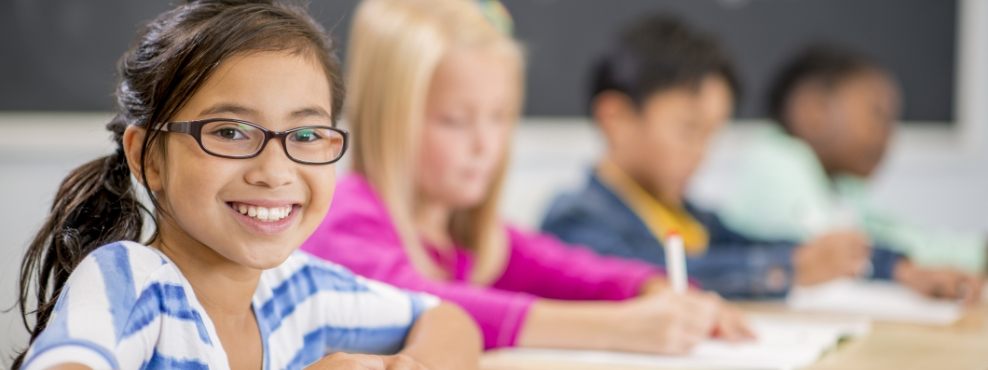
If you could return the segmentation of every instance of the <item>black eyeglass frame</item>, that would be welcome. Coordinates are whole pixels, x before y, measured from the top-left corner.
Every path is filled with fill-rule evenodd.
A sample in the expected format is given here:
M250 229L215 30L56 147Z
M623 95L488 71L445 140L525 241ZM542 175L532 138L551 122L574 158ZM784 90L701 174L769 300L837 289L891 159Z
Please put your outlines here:
M157 131L187 134L193 137L201 149L208 154L218 157L232 159L247 159L256 157L262 153L271 139L279 138L282 148L288 158L294 162L306 165L325 165L334 163L340 160L347 151L349 142L349 132L345 129L329 126L302 126L283 131L274 131L252 122L244 120L227 118L211 118L200 120L166 122L161 125ZM206 148L202 141L202 128L207 124L220 121L247 125L257 129L263 133L264 137L259 147L253 154L240 156L236 156L216 153ZM288 151L287 138L292 133L308 129L327 129L341 134L344 143L338 155L329 161L321 162L315 162L303 161L293 157Z

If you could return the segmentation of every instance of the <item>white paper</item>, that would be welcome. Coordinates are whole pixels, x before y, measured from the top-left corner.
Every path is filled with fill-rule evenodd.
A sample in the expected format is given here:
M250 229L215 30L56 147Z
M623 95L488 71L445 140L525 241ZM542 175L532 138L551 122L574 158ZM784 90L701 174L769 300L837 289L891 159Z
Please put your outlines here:
M896 283L881 281L869 281L849 279L840 279L834 281L807 287L796 287L789 294L787 303L790 308L798 311L821 312L862 315L877 321L899 322L940 325L948 325L959 319L963 312L961 303L953 301L932 299L924 296Z
M500 353L515 358L525 358L596 364L672 368L713 369L795 369L810 365L835 346L841 338L857 337L866 334L870 329L870 322L862 317L824 320L817 320L776 315L751 315L748 320L758 339L750 342L732 343L716 340L711 340L700 344L687 356L666 356L597 351L530 349L517 349L501 351Z

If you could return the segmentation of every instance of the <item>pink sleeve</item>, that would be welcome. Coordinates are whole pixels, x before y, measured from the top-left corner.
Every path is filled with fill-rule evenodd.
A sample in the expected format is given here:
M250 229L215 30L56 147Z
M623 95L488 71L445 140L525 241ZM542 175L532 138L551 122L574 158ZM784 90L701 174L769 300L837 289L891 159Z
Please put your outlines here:
M495 283L494 287L514 291L524 291L541 297L568 300L623 300L639 295L645 282L654 277L662 275L662 271L644 262L598 255L585 247L566 244L553 237L544 234L526 233L509 227L508 231L511 248L510 260L502 277Z
M348 194L340 194L338 189L333 209L309 240L303 244L302 249L311 254L342 265L363 276L388 283L404 289L427 292L459 305L471 315L481 328L484 338L485 348L507 347L514 346L527 313L536 298L532 295L470 285L465 283L433 281L424 277L412 266L388 218L365 204L361 205L359 199L342 200Z

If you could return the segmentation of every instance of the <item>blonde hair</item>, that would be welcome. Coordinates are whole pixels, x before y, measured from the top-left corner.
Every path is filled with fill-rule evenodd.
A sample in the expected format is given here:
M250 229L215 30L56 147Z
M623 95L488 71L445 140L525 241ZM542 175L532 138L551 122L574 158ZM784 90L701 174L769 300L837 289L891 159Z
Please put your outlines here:
M521 48L514 40L485 16L478 4L470 0L366 0L357 9L348 50L346 85L349 91L345 113L353 133L353 169L366 177L385 203L410 260L419 272L433 279L449 278L427 253L415 227L413 216L415 201L414 171L430 83L439 64L449 51L464 48L491 50L517 61L518 78L515 117L519 114L522 97L523 61ZM499 219L499 196L508 160L506 153L484 200L473 208L454 211L450 231L453 241L472 250L476 258L470 281L476 283L489 283L499 274L507 258L507 239Z

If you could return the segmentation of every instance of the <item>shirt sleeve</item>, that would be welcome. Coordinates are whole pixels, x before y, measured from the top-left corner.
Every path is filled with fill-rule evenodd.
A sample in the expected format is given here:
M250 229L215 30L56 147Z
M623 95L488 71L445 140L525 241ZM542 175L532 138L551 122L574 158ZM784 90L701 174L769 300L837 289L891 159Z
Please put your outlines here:
M742 299L775 298L785 296L792 283L793 269L791 258L794 244L782 242L756 241L732 232L719 222L714 214L706 212L693 212L707 228L711 238L709 247L704 254L687 256L687 268L690 279L704 289L714 291L727 298ZM568 242L587 245L603 255L637 259L659 267L666 263L662 244L643 229L620 230L604 219L606 212L586 212L581 210L546 219L542 227Z
M983 234L967 233L915 224L892 214L883 209L876 203L866 180L854 176L844 175L835 179L835 186L841 198L845 203L853 206L865 230L877 243L907 256L914 263L929 266L948 266L963 269L973 273L982 272L986 258L985 254L988 241Z
M819 167L814 155L805 145L780 133L758 139L740 163L739 177L733 189L720 208L719 213L725 223L733 229L747 235L763 239L780 239L801 241L839 225L838 212L834 206L828 179Z
M96 369L138 368L145 359L150 357L151 349L143 344L154 342L145 339L156 335L158 327L151 325L146 326L123 341L117 340L121 333L121 327L130 313L131 306L123 298L129 293L118 288L133 289L129 265L108 265L114 254L104 249L101 254L110 257L98 259L92 253L77 266L61 291L44 331L31 343L22 369L43 369L60 364L77 363ZM121 247L114 250L118 252L125 249ZM108 269L116 271L103 271Z
M894 279L894 275L895 267L899 261L906 257L902 254L881 246L874 246L870 257L871 269L870 273L867 277L877 280L890 280Z
M932 266L949 266L959 268L972 273L984 272L988 242L985 236L971 233L954 232L911 224L885 214L873 210L866 213L865 226L869 234L874 236L875 240L899 251L905 252L913 262L921 265Z
M583 246L566 244L547 234L525 233L509 227L510 256L503 275L493 286L502 289L527 292L541 297L568 300L622 300L637 296L641 293L644 284L651 278L661 276L660 270L646 263L628 259L602 256Z
M275 294L271 300L282 300L269 303L280 307L264 312L290 311L311 312L312 316L300 316L295 321L303 328L299 331L306 334L306 348L315 347L311 342L322 343L320 347L331 351L386 354L396 353L402 348L409 332L423 313L439 304L439 299L429 294L402 290L393 286L356 275L345 268L305 254L299 254L303 259L305 266L295 272L282 286L291 285L291 289L304 291L307 284L314 286L314 302L307 299ZM325 351L311 351L320 357ZM293 284L298 281L312 281L308 283Z
M733 230L724 223L717 214L687 204L687 207L697 220L703 224L710 236L709 247L705 254L690 257L688 261L689 275L700 281L704 288L715 291L728 299L741 299L781 298L787 294L793 283L795 271L792 260L792 256L797 246L795 242L779 240L752 238Z
M536 297L526 293L507 291L460 282L438 281L427 278L415 269L397 238L389 233L365 227L336 228L325 223L303 247L304 250L316 256L345 266L354 272L365 277L382 281L404 289L426 292L459 305L471 315L480 328L484 337L485 348L509 347L515 345L526 315Z

